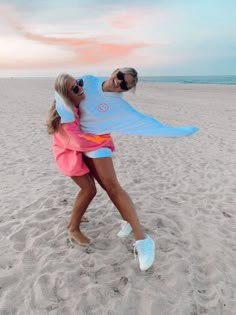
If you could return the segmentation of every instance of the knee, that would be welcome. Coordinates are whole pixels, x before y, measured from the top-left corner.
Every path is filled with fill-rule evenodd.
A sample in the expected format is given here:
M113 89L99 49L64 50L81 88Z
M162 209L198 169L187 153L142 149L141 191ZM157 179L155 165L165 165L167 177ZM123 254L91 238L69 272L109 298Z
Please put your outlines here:
M107 193L110 197L115 197L119 195L121 193L122 189L122 188L119 183L115 181L116 182L112 181L107 181L105 185L104 184L104 188Z
M90 196L93 198L96 196L97 190L95 185L91 187L90 190Z
M96 196L97 190L95 185L92 185L87 187L83 189L82 188L83 193L87 195L90 199L92 199Z

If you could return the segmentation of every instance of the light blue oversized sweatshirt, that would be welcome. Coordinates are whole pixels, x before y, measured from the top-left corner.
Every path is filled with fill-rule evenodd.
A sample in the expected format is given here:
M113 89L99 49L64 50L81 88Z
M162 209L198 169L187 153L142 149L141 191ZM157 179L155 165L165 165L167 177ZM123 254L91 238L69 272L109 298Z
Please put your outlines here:
M138 111L130 105L127 101L123 99L123 93L107 92L102 92L102 82L105 80L90 75L82 77L84 83L85 99L81 102L79 107L80 111L80 122L81 130L85 133L96 134L98 135L112 133L116 133L128 135L150 136L167 137L179 137L193 135L199 128L192 126L186 126L174 127L162 124L161 122L154 118ZM56 106L61 117L71 117L73 120L73 114L69 113L69 110L58 97Z

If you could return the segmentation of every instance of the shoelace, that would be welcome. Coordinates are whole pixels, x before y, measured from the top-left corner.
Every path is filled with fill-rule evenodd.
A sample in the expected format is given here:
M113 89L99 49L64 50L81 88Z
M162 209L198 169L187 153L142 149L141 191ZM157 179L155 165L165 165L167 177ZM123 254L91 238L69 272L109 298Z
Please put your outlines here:
M136 246L137 245L133 244L134 249L133 253L134 251L134 257L136 262L137 255L136 250Z

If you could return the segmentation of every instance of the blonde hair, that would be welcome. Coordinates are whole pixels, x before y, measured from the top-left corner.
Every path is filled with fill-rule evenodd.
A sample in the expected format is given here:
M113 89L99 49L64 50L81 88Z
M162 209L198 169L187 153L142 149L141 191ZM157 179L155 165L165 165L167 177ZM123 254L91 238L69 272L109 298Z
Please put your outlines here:
M135 90L136 86L138 82L138 73L134 68L128 67L122 67L124 68L119 68L119 70L125 74L128 74L132 76L134 80L132 88L133 89Z
M70 100L68 96L67 85L68 79L73 78L68 74L63 73L59 75L58 76L55 81L55 91L61 96L65 103L67 105L73 109L73 105ZM48 113L47 126L47 130L48 134L52 134L56 132L57 132L60 127L61 122L61 118L57 112L56 107L56 102L54 99L53 103L50 108Z

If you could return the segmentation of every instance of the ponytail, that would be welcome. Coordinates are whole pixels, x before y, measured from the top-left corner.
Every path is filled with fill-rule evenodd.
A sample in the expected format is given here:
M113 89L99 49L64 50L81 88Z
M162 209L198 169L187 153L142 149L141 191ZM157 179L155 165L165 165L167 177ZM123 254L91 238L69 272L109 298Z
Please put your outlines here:
M48 134L52 134L58 131L58 130L60 126L61 118L57 112L56 109L56 102L55 99L52 105L49 110L48 115L47 126L47 130Z

